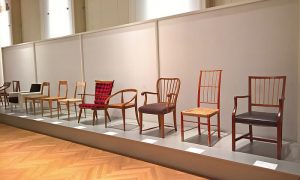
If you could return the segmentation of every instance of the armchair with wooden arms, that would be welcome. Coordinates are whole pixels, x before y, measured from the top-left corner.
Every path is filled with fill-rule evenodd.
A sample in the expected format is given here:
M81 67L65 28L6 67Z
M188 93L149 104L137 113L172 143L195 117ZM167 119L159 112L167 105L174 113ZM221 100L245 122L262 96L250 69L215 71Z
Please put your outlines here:
M141 95L146 97L145 98L144 105L140 107L139 108L140 129L140 133L141 135L143 130L144 131L152 129L159 127L161 136L163 138L165 137L164 126L168 127L172 127L173 126L165 125L164 120L164 115L168 113L173 112L174 129L177 131L176 114L176 108L177 100L180 88L180 82L179 78L159 78L156 85L157 91L158 92L142 92ZM151 114L158 115L158 122L159 126L146 129L143 129L143 113L147 114ZM148 95L156 95L157 97L157 103L155 103L147 104Z
M0 87L0 100L3 106L3 102L4 100L5 109L8 103L9 104L8 98L9 94L7 93L7 89L10 87L11 83L12 82L4 82L3 86ZM2 98L3 96L3 100Z
M131 108L135 108L135 111L136 119L139 126L139 123L137 109L137 90L135 89L124 89L122 90L121 90L108 97L105 102L106 105L107 103L107 108L117 109L121 109L122 111L123 127L124 131L126 130L125 127L125 110ZM111 99L117 96L120 95L120 103L115 103L111 104L109 103ZM126 94L133 93L132 98L125 102L124 97L125 92ZM107 122L105 122L105 127L107 127Z
M249 94L245 96L238 96L234 97L234 107L232 115L232 151L236 151L236 141L237 141L243 138L249 139L251 143L255 140L260 141L268 142L277 144L277 159L281 159L282 143L282 135L283 115L284 103L286 80L286 76L250 76L248 79L248 90ZM277 140L258 137L253 136L252 126L256 126L275 127L277 130ZM238 123L245 124L249 125L249 132L241 136L236 138L236 124ZM238 99L248 99L248 112L237 114L238 103ZM279 110L275 113L269 112L254 111L253 108L275 108Z

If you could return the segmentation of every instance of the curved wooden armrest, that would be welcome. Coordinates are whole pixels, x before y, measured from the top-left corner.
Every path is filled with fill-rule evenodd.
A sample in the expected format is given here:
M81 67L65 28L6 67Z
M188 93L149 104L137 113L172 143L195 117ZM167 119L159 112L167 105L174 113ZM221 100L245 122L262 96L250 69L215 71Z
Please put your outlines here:
M235 96L234 99L234 108L232 114L232 116L235 116L236 115L237 107L238 105L237 100L243 98L250 98L250 96L248 95L244 95L246 96Z
M122 104L123 102L125 107L125 105L126 105L133 101L133 100L137 98L137 90L135 89L125 89L121 90L111 95L106 99L105 104L109 104L110 99L119 94L121 94L121 102ZM124 104L123 94L126 92L135 92L135 94L129 101L125 102Z
M144 96L145 95L144 105L148 104L147 103L147 94L157 95L158 97L158 93L152 92L142 92L141 95Z

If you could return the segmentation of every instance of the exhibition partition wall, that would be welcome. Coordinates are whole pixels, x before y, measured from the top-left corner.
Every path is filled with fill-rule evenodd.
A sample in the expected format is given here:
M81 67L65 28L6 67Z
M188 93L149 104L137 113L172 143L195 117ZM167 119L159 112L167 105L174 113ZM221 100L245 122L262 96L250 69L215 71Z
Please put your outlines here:
M124 88L136 88L140 92L145 90L154 92L156 79L160 77L179 77L182 83L178 103L177 112L196 105L197 87L200 69L222 69L223 73L221 93L221 130L231 133L231 114L233 106L233 95L247 95L247 76L252 75L287 75L287 81L283 131L284 138L290 140L296 140L297 134L297 114L298 48L298 14L299 8L297 0L286 1L282 0L270 0L222 9L215 8L201 12L192 13L122 26L56 39L3 48L4 76L5 80L19 80L24 84L29 84L34 81L35 67L38 81L51 81L51 94L56 93L57 81L63 79L70 81L72 87L75 81L83 79L87 81L87 92L92 93L94 89L94 80L115 80L114 92ZM255 128L253 133L271 137L276 133ZM139 105L142 105L143 97L139 96ZM70 88L69 95L73 94L74 89ZM166 122L172 122L169 115ZM25 66L18 62L28 62ZM245 110L247 101L244 106L241 111ZM35 59L36 67L32 65ZM134 117L132 112L128 117ZM244 130L242 126L236 129ZM149 119L156 121L156 117ZM31 53L35 51L35 56ZM19 69L15 73L14 69Z

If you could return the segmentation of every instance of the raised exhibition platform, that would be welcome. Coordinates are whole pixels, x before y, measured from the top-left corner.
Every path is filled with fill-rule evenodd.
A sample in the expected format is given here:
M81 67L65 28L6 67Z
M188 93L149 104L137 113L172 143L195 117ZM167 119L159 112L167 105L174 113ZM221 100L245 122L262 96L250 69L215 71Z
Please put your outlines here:
M231 135L226 133L222 133L222 137L219 141L215 136L213 139L213 147L207 147L207 137L204 129L201 137L197 135L197 130L186 132L186 142L180 142L180 133L170 129L166 129L166 139L159 138L159 131L155 130L146 132L142 135L139 134L138 127L136 121L128 119L126 123L126 131L122 130L122 123L121 119L114 118L107 129L104 126L104 120L100 117L95 126L92 125L92 120L89 115L78 124L75 116L68 120L66 115L59 119L55 118L43 117L39 114L35 116L30 114L26 114L24 110L18 109L13 110L0 108L0 122L17 127L71 141L131 157L154 163L198 175L216 179L286 179L291 179L300 180L300 145L296 143L284 142L283 151L283 160L276 160L276 149L275 145L261 142L255 142L251 144L246 140L239 141L237 145L237 152L231 152ZM144 128L150 127L155 124L151 122L146 122Z

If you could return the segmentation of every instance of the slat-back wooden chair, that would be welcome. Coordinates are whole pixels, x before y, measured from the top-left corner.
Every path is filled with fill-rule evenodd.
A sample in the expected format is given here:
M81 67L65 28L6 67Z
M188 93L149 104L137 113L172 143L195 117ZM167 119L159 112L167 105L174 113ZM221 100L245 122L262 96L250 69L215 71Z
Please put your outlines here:
M58 91L57 96L55 96L45 97L40 99L41 101L42 117L44 112L43 103L44 101L48 102L49 106L50 114L51 119L52 117L52 102L53 102L57 101L56 102L61 99L65 99L67 98L68 90L68 81L63 80L59 81ZM65 90L64 91L64 92L61 96L61 89Z
M77 118L77 103L81 103L83 102L83 98L82 97L84 93L85 95L86 87L86 82L78 82L80 81L76 82L75 90L73 98L61 99L57 101L57 105L58 117L59 119L59 112L61 105L62 104L66 105L68 113L68 121L70 118L70 105L74 105L75 110L75 114ZM78 95L82 96L79 99Z
M159 78L156 85L157 89L157 92L142 92L141 95L145 95L145 98L144 105L140 107L139 108L140 129L140 133L141 135L143 130L144 131L152 129L159 127L160 129L160 134L163 139L165 135L164 130L164 126L168 127L172 127L173 126L165 125L164 120L164 115L168 113L173 112L174 129L177 131L176 114L176 110L177 100L180 88L180 80L177 78ZM159 126L146 129L142 130L143 118L143 113L149 114L153 114L158 115L158 122ZM147 95L149 94L156 95L157 97L157 103L147 104Z
M277 144L277 159L281 159L282 143L282 130L284 102L285 96L286 76L250 76L248 79L248 95L244 96L238 96L234 97L234 109L232 115L232 150L235 151L236 147L235 142L243 138L249 139L251 143L255 140L269 142ZM257 137L253 137L253 133L252 128L253 124L254 126L258 126L277 127L277 138L276 140ZM238 104L237 100L241 98L248 98L248 112L236 115ZM249 124L249 132L237 138L236 137L236 123ZM260 108L258 107L269 108L275 108L279 110L275 113L256 111L252 108Z
M42 83L41 94L29 96L25 97L25 103L26 113L28 113L28 109L27 102L30 101L32 102L34 115L36 115L36 108L35 104L37 103L41 103L41 99L46 97L50 97L50 83L48 82L44 82Z
M208 137L208 145L211 146L211 126L216 126L217 128L218 138L220 138L220 95L222 70L208 70L204 71L200 71L200 76L198 85L198 89L197 108L188 109L181 112L181 140L184 141L184 122L196 123L198 127L198 134L201 135L201 125L207 125ZM197 122L189 120L184 120L184 116L191 116L199 118ZM211 124L211 118L215 115L217 115L217 125ZM215 105L215 108L211 108L203 107L202 108L203 104ZM201 117L207 119L206 123L201 123Z

